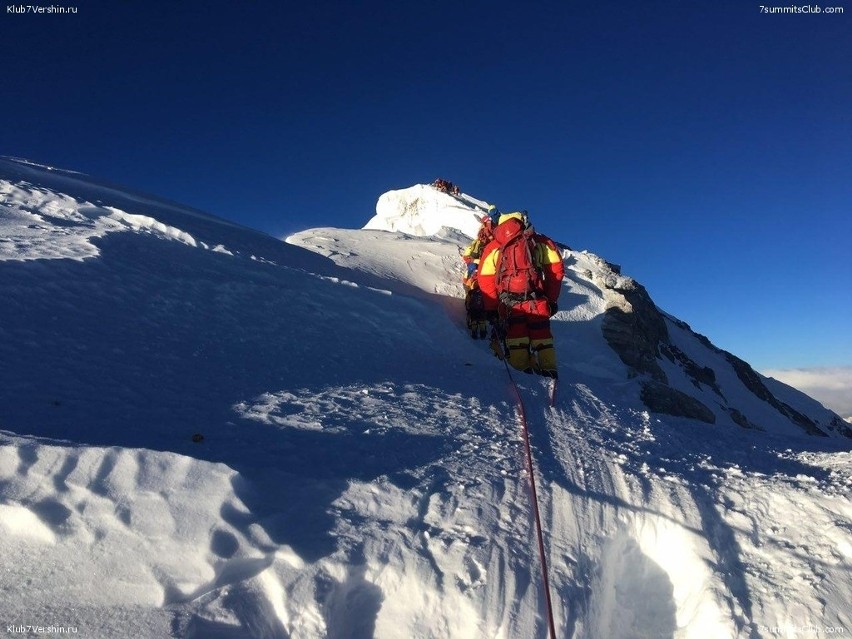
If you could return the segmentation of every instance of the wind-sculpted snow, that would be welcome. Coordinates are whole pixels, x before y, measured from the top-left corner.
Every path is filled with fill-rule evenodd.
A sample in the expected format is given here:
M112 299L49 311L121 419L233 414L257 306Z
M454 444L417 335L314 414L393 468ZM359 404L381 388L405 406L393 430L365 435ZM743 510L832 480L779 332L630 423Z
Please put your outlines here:
M410 188L386 192L379 198L376 208L376 215L369 220L363 228L396 232L416 236L436 236L443 228L457 229L470 238L476 238L482 217L488 210L488 204L466 194L454 195L439 191L432 186L416 185Z
M401 233L390 234L382 231L319 228L295 234L285 240L290 244L304 247L328 258L336 264L347 269L360 283L381 288L391 288L397 292L419 297L426 293L430 297L437 296L436 300L456 300L464 296L461 284L462 266L459 253L459 241L443 237L419 237ZM376 246L382 247L380 256L377 260ZM448 278L448 274L458 275Z
M316 229L294 235L285 243L183 207L92 182L80 174L0 160L3 240L0 244L0 561L0 618L11 624L75 627L79 636L259 639L508 639L547 636L519 426L504 367L463 330L458 249L484 204L465 196L440 211L436 235L369 230ZM559 638L647 637L677 639L801 637L805 627L833 634L852 632L848 608L852 554L852 475L848 439L809 436L744 387L729 358L665 315L671 357L658 360L670 385L712 408L715 424L647 412L640 399L640 383L602 336L607 307L605 262L586 252L564 251L568 275L554 322L561 372L558 406L546 409L546 382L516 375L527 410L536 462ZM824 426L831 413L781 383L765 382L778 401ZM731 415L733 407L761 428L743 429ZM429 203L405 209L428 217ZM425 201L437 190L416 190Z

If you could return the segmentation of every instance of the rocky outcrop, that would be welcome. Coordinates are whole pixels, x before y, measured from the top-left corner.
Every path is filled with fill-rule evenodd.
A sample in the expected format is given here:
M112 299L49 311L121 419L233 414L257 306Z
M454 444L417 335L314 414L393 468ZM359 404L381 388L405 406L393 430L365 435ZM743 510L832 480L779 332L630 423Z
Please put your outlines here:
M643 383L642 401L652 411L681 416L688 416L708 422L712 411L697 399L668 387L666 377L655 360L661 355L680 367L698 389L705 385L717 394L721 401L719 405L741 428L764 430L760 425L754 423L739 409L728 404L717 383L715 370L706 366L700 366L670 341L668 331L663 332L657 325L660 320L665 330L665 318L687 331L710 350L723 356L731 366L742 384L753 394L812 436L827 437L825 427L779 399L767 388L759 374L746 362L727 351L718 348L706 337L695 332L686 323L661 313L647 295L645 289L628 278L613 275L602 279L604 284L611 286L605 291L606 300L613 300L604 322L604 336L625 363L637 372L649 374L656 384ZM837 416L826 428L847 437L852 437L852 429Z
M660 355L660 345L668 342L668 332L664 318L652 301L645 288L631 278L621 276L613 266L602 261L606 268L603 273L595 276L594 281L602 290L607 304L602 327L604 337L609 345L629 368L633 374L646 374L655 380L664 384L668 381L657 360Z
M719 397L725 399L716 381L716 375L712 368L708 367L701 367L682 351L677 347L672 344L663 344L660 348L663 355L673 363L679 364L696 388L701 389L701 385L704 384L713 390Z
M742 413L742 412L735 408L729 408L728 411L733 421L742 428L748 429L765 430L752 422Z
M824 437L828 435L817 426L816 422L776 398L763 383L758 373L746 362L728 352L724 352L727 360L732 366L741 382L755 395L772 406L779 412L804 429L808 434Z
M852 438L852 427L845 421L838 416L835 416L830 424L831 428L845 437Z
M721 395L715 381L715 375L711 369L700 367L677 348L669 343L669 335L664 316L655 305L644 287L631 278L620 275L620 267L600 260L601 271L592 280L601 288L607 305L602 326L603 335L609 345L629 368L631 376L646 374L651 379L642 383L641 399L649 410L670 415L693 418L708 423L715 423L715 415L712 410L698 400L669 386L667 377L658 360L663 355L681 364L699 388L699 383L705 383Z
M628 367L630 376L647 376L648 380L642 382L641 399L649 410L670 415L688 417L711 423L716 421L714 412L699 400L670 386L667 376L660 364L662 356L679 367L697 389L710 388L720 399L719 406L728 413L734 422L743 428L763 430L738 409L728 404L717 382L715 370L707 366L701 366L671 342L664 314L657 308L644 287L631 278L621 275L619 267L596 257L597 272L588 274L603 293L606 306L602 327L603 335L609 345ZM695 333L685 322L669 317L675 325L690 332L709 349L724 356L744 386L757 397L767 403L810 435L827 436L815 421L775 397L764 384L759 374L746 362L715 346L705 336ZM848 436L852 435L852 430L839 420L830 427L835 431Z
M649 380L642 383L641 400L649 410L670 415L697 419L703 422L713 424L716 420L715 413L698 400L665 384Z

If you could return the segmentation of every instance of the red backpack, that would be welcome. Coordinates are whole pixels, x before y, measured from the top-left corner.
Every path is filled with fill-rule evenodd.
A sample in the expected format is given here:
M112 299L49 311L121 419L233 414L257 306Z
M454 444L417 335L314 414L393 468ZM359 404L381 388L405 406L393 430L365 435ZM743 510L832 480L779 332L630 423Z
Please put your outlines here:
M537 244L532 229L524 229L519 222L515 228L503 230L504 239L508 236L500 249L500 254L496 274L496 289L499 297L515 302L526 299L532 299L544 294L544 278L541 270L535 262L536 248Z

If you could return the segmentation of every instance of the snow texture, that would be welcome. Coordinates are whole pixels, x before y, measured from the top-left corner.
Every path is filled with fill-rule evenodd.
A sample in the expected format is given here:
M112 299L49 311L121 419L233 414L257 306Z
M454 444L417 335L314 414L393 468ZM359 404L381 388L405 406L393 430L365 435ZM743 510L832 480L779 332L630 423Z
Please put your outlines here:
M485 203L419 186L381 196L376 215L363 230L316 229L291 236L286 243L184 207L96 182L80 174L9 159L0 161L0 362L0 620L10 625L73 628L83 637L309 639L484 638L547 637L519 423L504 367L464 331L459 250L475 231ZM715 370L717 389L692 380L676 360L660 359L672 386L704 402L716 415L716 424L652 413L640 401L641 376L633 376L603 337L605 262L590 253L565 251L567 275L554 324L561 370L559 404L549 410L544 380L515 375L528 410L559 638L788 638L852 633L852 517L850 441L829 427L830 411L784 384L763 378L776 398L818 423L828 437L813 437L743 385L728 358L671 317L670 340L697 365ZM733 406L760 428L744 428L730 417Z

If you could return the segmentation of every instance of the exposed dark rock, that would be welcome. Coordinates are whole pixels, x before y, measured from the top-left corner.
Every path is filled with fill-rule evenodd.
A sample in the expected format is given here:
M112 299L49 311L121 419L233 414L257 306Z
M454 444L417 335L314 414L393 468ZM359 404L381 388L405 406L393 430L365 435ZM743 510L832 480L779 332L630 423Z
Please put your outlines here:
M749 364L716 346L705 336L695 332L687 323L665 314L657 308L644 287L631 278L620 275L620 267L593 255L598 270L584 272L602 291L606 304L602 327L603 335L609 345L629 368L629 377L643 375L651 379L642 382L642 400L651 411L693 418L715 424L715 414L700 401L668 386L668 378L660 364L663 356L681 368L697 389L710 388L723 400L721 404L735 423L744 428L764 430L754 423L739 409L728 405L717 381L716 371L708 366L700 366L670 341L666 318L682 330L687 331L709 350L726 358L745 387L758 398L768 403L782 415L811 435L827 437L826 428L852 438L852 428L837 417L827 426L818 423L774 396Z
M604 279L598 282L602 287L608 304L602 326L603 336L625 364L638 373L646 373L659 382L667 383L667 377L656 361L660 354L660 345L668 342L668 331L662 315L652 301L645 288L630 278L621 277L611 270Z
M828 436L817 425L814 421L776 398L763 383L758 373L746 362L725 351L726 358L732 366L741 382L756 396L769 404L796 424L805 430L808 434L818 436Z
M667 382L667 377L656 361L657 345L648 339L641 329L637 316L633 313L627 313L620 309L615 307L607 309L602 327L604 337L623 362L632 369L634 373L644 373L661 382Z
M715 415L708 407L698 400L665 384L651 381L642 382L641 399L647 408L653 412L682 417L697 419L704 422L713 424L716 420Z
M682 329L690 332L695 333L692 330L690 325L686 322L664 312L664 317L677 326Z
M724 398L716 382L716 375L712 368L708 367L701 367L675 345L671 344L663 344L660 349L663 355L667 357L673 363L677 362L691 379L696 388L701 389L701 383L712 389L720 397Z
M705 336L693 330L690 325L686 322L667 314L666 317L673 323L679 327L691 333L699 342L712 351L718 353L723 354L726 352L716 346Z
M852 438L852 428L849 423L846 422L842 419L839 416L835 415L832 420L830 424L831 428L845 437Z
M609 269L615 274L617 275L621 275L621 266L617 264L612 263L608 261L604 260L604 262Z
M743 428L749 429L764 430L752 422L745 416L742 412L735 408L730 408L728 411L731 416L732 420L737 424Z
M707 337L701 334L697 333L693 331L693 335L704 345L709 349L715 352L720 353L724 352L713 344Z

